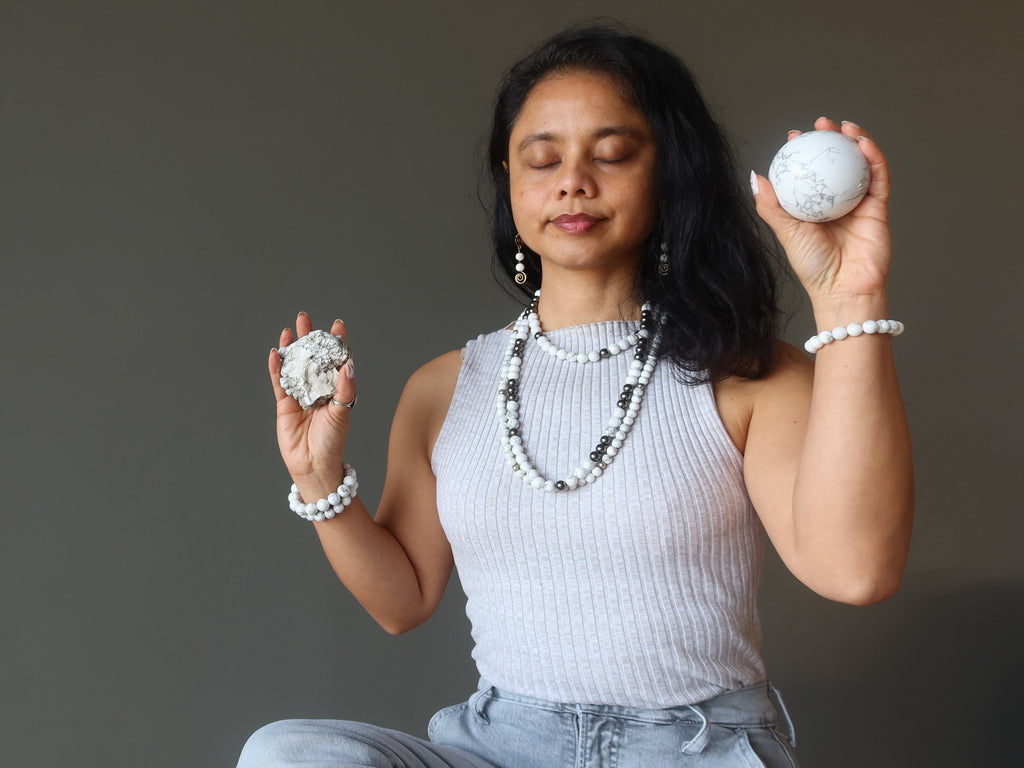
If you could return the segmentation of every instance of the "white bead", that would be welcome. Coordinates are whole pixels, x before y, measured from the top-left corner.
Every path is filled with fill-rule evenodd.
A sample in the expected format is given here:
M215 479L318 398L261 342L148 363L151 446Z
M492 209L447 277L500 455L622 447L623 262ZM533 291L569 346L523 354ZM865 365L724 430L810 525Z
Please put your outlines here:
M621 353L622 349L618 344L612 343L607 348L610 354L615 355Z
M823 346L817 336L813 336L804 343L805 350L812 354L820 350Z
M330 505L336 505L340 503L341 497L337 492L335 492L328 495L327 500Z
M588 353L587 357L590 362L597 362L600 358L600 353L596 351L592 351Z
M555 482L548 480L543 483L543 490L546 492L553 492L555 489Z
M609 458L614 456L617 454L617 450L613 445L609 445L606 450L606 454Z
M316 513L313 518L316 521L320 522L324 521L325 517L324 513L320 512Z
M894 335L901 335L904 331L905 327L903 323L899 321L890 320L890 326L894 326L894 330L890 331Z
M559 348L555 353L557 358L563 360L567 358L567 354L566 350Z
M627 425L628 426L632 426L635 420L634 418L627 415L623 420L623 424Z
M847 330L850 336L855 337L860 336L863 332L863 326L859 323L851 323L847 325Z
M819 341L824 345L832 343L834 339L832 333L826 330L819 333L818 336Z
M572 490L577 488L579 484L579 478L575 475L569 477L565 480L567 487Z
M298 494L298 489L297 485L293 483L290 488L290 492L293 493Z
M331 506L326 498L322 498L315 502L316 509L320 512L325 512Z
M623 443L622 439L615 437L612 441L611 446L617 449L622 448Z
M582 467L578 467L573 470L573 474L576 479L583 479L587 474L587 470Z
M599 466L595 466L591 471L591 475L594 477L598 477L603 474L603 470Z
M333 508L329 507L328 509L324 511L323 515L325 519L332 519L336 514Z
M875 321L869 320L862 323L863 332L870 335L875 334L878 330L878 325Z
M544 485L544 480L539 477L534 477L530 482L531 486L536 489L541 489Z
M518 272L524 272L525 268L524 264L518 262L515 266L515 270Z
M890 324L888 320L883 319L876 322L879 333L890 333Z
M839 341L843 340L847 338L848 334L847 330L845 326L838 326L832 330L832 335L835 340Z

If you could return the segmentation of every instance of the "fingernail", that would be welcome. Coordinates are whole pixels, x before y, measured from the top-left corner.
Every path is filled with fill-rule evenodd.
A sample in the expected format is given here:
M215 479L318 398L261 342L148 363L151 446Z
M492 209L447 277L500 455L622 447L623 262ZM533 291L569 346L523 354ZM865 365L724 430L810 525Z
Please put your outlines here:
M871 138L866 135L862 134L855 137L858 142L864 141L869 142L871 142Z
M755 171L752 170L750 174L750 182L752 194L756 197L759 193L759 181Z
M843 122L842 120L842 125L848 125L854 128L860 129L860 127L857 123L850 121L844 120Z
M354 361L350 359L344 367L344 371L346 378L350 379L354 378Z
M818 120L826 120L830 119L826 116L822 115L823 116L819 116ZM816 120L815 122L817 122Z
M340 319L335 319L334 322L335 324L340 323L344 325L344 321Z

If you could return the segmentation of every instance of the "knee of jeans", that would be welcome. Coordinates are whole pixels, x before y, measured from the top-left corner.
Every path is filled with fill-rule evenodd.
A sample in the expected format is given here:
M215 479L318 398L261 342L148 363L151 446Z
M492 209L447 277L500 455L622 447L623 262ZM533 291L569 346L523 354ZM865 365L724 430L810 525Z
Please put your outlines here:
M386 749L378 742L383 738L375 727L348 721L300 720L283 720L268 724L252 734L244 746L238 762L238 768L286 768L290 766L312 766L346 764L389 767L393 764Z
M251 735L243 747L238 763L236 768L269 768L269 766L287 764L288 756L294 752L301 721L286 720L271 723L260 728Z

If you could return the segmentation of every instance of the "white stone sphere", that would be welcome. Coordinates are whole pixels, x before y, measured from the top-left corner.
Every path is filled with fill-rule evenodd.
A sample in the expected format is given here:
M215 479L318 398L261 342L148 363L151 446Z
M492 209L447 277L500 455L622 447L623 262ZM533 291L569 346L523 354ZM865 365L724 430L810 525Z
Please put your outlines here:
M855 141L837 131L809 131L787 142L776 154L769 169L768 178L783 209L793 217L804 221L821 222L833 220L845 215L856 207L867 192L871 176L870 165Z

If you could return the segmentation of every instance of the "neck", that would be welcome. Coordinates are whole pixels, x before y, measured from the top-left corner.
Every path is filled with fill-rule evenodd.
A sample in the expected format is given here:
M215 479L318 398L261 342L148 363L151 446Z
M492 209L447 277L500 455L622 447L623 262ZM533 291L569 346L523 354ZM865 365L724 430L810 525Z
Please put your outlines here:
M640 304L633 295L632 275L603 279L579 279L571 281L546 279L542 283L542 293L537 309L544 330L554 330L565 327L612 320L638 320L640 316Z

